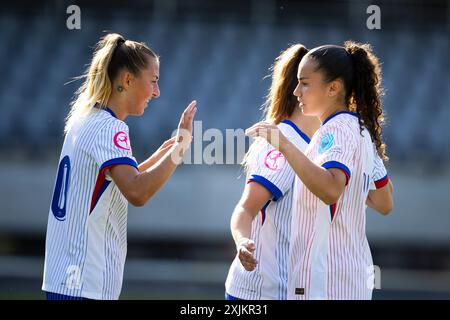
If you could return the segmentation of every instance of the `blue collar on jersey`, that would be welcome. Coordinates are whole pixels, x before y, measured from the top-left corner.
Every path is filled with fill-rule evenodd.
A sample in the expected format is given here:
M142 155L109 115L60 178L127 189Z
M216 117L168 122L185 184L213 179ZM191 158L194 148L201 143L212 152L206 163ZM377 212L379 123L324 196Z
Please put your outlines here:
M117 117L113 111L108 107L107 106L104 110L110 113L113 117L117 118Z
M304 132L300 130L296 124L289 120L282 120L281 123L284 123L291 126L303 139L304 140L309 144L310 143L310 139Z
M353 112L347 111L341 111L337 112L329 116L322 124L322 126L324 125L330 120L334 117L341 114L348 114L352 115L356 117L358 117L358 114Z
M94 108L98 108L99 109L104 110L109 113L114 117L117 119L117 117L113 111L108 107L105 106L102 108L99 103L96 103L94 106Z

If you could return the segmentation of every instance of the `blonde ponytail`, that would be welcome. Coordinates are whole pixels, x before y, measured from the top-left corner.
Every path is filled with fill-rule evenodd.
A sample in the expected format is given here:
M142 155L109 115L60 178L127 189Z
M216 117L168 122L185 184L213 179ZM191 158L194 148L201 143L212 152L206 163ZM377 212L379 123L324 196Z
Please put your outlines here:
M91 63L85 73L85 74L78 78L85 78L84 82L76 92L75 97L71 104L71 109L66 119L65 132L66 134L76 121L84 118L94 110L94 106L98 103L100 107L106 106L112 91L112 84L119 71L124 67L134 74L138 74L140 70L147 66L147 61L144 56L147 55L157 58L157 55L143 43L127 40L119 34L115 33L111 33L100 39L96 46Z

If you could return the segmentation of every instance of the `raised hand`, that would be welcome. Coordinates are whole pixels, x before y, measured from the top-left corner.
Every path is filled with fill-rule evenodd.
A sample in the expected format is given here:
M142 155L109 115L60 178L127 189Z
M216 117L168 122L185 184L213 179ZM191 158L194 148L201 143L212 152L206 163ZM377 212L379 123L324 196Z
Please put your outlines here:
M261 137L268 141L274 147L279 150L285 144L287 140L285 136L281 132L278 127L274 124L262 121L255 124L251 127L245 130L245 134L249 136L254 138Z
M176 141L176 137L175 136L171 138L163 142L163 143L155 152L152 156L153 157L158 161L159 159L165 155L168 150L170 150L170 149Z
M192 134L193 120L197 110L196 104L198 103L194 99L187 107L182 114L180 120L178 127L176 138L176 142L182 143L186 150L192 140Z

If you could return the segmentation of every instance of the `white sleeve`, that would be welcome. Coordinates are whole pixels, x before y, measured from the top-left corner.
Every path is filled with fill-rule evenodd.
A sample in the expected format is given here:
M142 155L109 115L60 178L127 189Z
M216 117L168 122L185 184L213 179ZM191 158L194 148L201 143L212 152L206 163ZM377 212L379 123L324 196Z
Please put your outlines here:
M385 186L389 181L389 179L386 168L384 164L382 159L379 156L375 148L374 153L375 151L374 160L374 166L372 174L372 182L370 186L370 190L374 190L379 189Z
M258 183L265 187L273 196L273 200L276 201L284 195L292 186L295 177L295 173L288 163L283 154L265 141L260 140L253 143L257 143L251 151L248 175L248 181L253 181Z
M327 169L334 168L340 169L344 172L347 178L347 185L351 175L354 165L354 154L356 147L356 139L353 133L345 129L337 123L330 123L320 134L317 140L319 144L318 149L318 154L320 158L320 162L318 164Z
M138 166L135 159L132 155L132 151L129 138L128 127L126 124L120 121L112 121L109 122L101 128L92 146L92 154L100 168L100 170L106 171L111 167L118 164L127 164L137 168Z

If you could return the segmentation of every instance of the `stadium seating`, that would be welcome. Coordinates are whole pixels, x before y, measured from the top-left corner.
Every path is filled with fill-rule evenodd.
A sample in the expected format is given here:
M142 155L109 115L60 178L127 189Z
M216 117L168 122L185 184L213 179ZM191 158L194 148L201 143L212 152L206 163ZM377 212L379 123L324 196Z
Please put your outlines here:
M59 150L64 122L72 97L82 80L69 81L82 74L90 60L93 45L105 29L121 33L126 37L147 42L161 57L160 83L161 97L151 103L142 122L131 116L128 121L135 152L145 155L167 138L178 123L179 114L192 99L198 99L199 111L197 120L203 120L203 130L210 128L245 128L262 117L259 110L271 80L265 77L274 58L290 43L301 42L310 47L325 43L341 43L347 39L370 42L383 64L383 82L386 93L384 100L387 123L384 134L392 161L447 161L450 157L450 127L445 119L450 119L449 52L447 36L442 30L419 34L406 30L398 30L392 33L360 32L334 26L308 29L304 26L245 23L151 20L135 20L122 16L109 16L100 22L90 17L83 19L82 29L90 32L80 32L54 28L51 20L34 17L31 21L20 20L2 13L0 31L3 44L0 48L0 60L10 62L2 65L3 74L8 75L7 85L0 86L0 103L2 114L0 121L0 135L14 139L2 139L0 145L15 150L26 149Z

